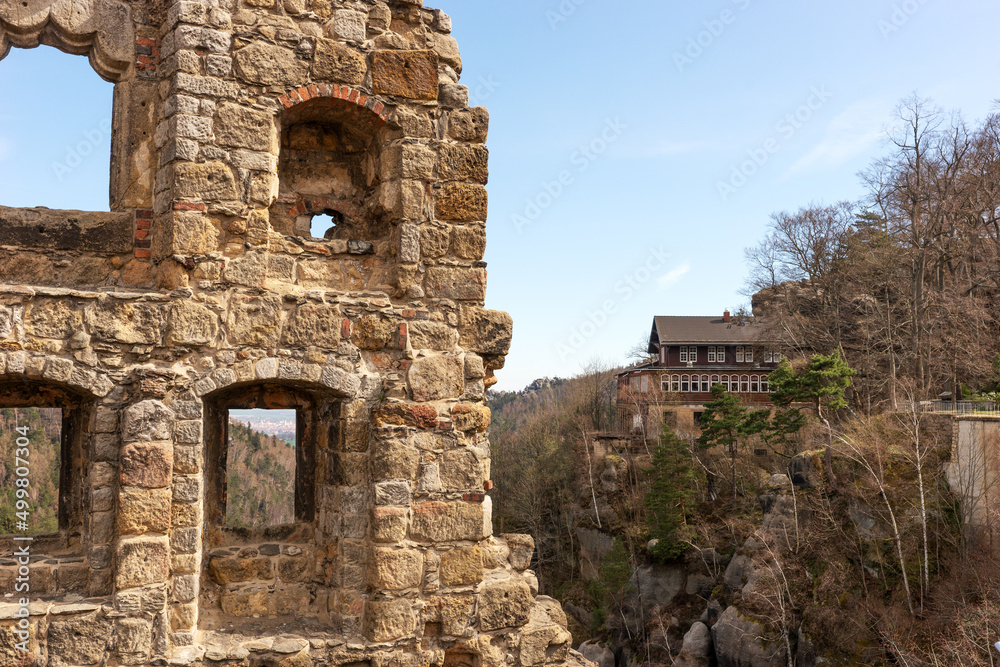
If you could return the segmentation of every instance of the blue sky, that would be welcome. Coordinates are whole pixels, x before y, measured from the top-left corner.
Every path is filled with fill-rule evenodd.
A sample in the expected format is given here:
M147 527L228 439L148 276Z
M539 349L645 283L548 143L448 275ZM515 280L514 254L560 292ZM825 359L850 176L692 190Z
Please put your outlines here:
M860 198L864 193L856 174L884 151L884 132L900 99L916 92L975 121L989 113L1000 94L1000 51L994 47L1000 7L985 0L946 3L941 0L843 0L837 3L743 0L686 3L660 0L510 0L503 2L436 0L452 17L465 64L463 79L475 101L491 110L491 156L488 307L509 311L515 322L514 343L498 387L516 390L540 376L573 376L592 358L623 362L627 350L648 332L653 315L715 314L746 302L740 292L746 276L743 249L761 238L771 212L808 204ZM91 71L85 59L44 50L14 51L0 65L0 204L107 209L107 147L75 163L72 152L96 141L110 112L111 88Z

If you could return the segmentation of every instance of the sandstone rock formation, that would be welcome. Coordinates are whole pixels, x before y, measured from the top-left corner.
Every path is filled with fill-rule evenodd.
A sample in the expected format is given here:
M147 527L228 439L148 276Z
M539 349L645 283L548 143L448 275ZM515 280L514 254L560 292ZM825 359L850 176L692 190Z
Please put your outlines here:
M63 408L65 419L59 533L35 539L30 566L30 615L22 620L16 599L0 603L0 665L140 665L490 667L579 664L559 603L537 595L530 537L492 535L485 391L504 362L513 330L508 314L484 309L488 113L468 106L468 90L457 82L462 64L448 16L415 0L93 0L0 0L0 53L44 43L87 56L98 74L115 83L110 213L0 208L0 407L37 404ZM299 426L293 524L260 531L225 527L227 411L239 408L295 409ZM0 536L0 586L6 594L19 571L12 536ZM334 226L317 238L310 234L314 216L328 215Z

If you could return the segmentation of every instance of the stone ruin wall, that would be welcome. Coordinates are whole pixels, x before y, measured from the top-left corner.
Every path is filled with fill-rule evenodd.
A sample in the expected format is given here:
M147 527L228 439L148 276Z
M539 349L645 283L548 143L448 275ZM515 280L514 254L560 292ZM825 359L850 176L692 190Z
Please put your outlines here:
M110 213L0 208L0 406L61 406L65 431L59 533L35 540L31 562L30 654L16 650L18 620L10 597L0 599L0 665L171 665L411 667L491 667L578 663L559 603L537 595L530 537L492 535L485 391L504 362L513 329L508 314L484 309L488 113L470 106L449 16L416 0L0 0L0 53L44 44L87 57L98 74L114 83ZM260 533L225 529L225 414L235 407L296 408L300 424L294 524ZM0 537L0 591L10 592L18 572L12 536ZM310 218L326 212L338 222L324 240L308 236Z

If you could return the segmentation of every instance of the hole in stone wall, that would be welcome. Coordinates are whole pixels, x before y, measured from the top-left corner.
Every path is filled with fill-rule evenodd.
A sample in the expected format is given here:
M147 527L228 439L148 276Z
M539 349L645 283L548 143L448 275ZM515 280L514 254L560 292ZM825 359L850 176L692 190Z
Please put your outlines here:
M336 232L336 225L343 223L343 216L338 212L334 211L330 211L319 214L313 216L310 225L310 235L315 238L332 238Z
M28 50L14 48L0 63L0 206L109 211L109 196L113 85L100 78L86 58L62 53L51 46Z
M0 535L33 536L53 534L59 531L59 502L62 471L63 416L61 408L0 408Z
M275 410L249 409L228 411L228 434L226 472L226 510L225 525L230 528L257 530L295 523L295 490L297 447L298 417L296 410Z

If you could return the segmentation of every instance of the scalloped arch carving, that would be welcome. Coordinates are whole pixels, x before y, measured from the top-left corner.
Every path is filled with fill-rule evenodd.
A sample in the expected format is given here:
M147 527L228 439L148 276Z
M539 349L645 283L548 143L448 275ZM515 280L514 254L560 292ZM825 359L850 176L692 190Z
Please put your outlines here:
M115 83L128 71L134 58L135 48L134 26L129 6L117 0L0 0L0 61L8 54L11 47L32 48L45 44L74 55L87 55L92 66L101 77Z

